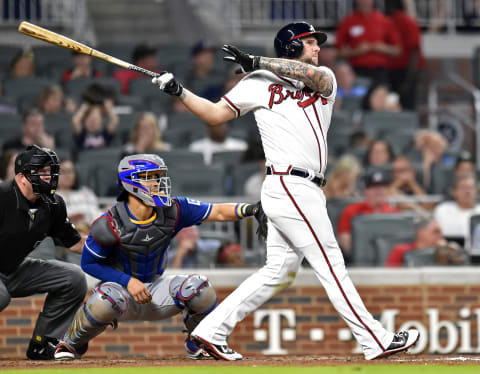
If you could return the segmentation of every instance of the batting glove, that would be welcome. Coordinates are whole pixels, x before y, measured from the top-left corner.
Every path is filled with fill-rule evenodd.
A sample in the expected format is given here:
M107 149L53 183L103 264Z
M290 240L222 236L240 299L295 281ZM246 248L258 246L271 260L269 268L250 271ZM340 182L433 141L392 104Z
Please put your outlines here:
M248 54L240 50L236 47L231 45L224 45L222 48L223 51L231 55L232 56L225 56L222 58L226 61L240 64L244 72L251 72L255 70L259 69L259 63L260 57Z
M172 73L164 72L161 75L152 79L152 83L158 85L160 90L168 94L175 96L180 96L183 91L183 87L180 83L176 81Z

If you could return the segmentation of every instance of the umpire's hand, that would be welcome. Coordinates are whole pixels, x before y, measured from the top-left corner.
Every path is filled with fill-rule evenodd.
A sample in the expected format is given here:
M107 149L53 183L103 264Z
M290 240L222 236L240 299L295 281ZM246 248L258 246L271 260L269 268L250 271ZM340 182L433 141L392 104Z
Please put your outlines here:
M133 277L131 277L130 281L129 281L127 286L127 290L132 296L138 304L147 304L151 302L152 301L152 297L150 293L143 283L137 279Z

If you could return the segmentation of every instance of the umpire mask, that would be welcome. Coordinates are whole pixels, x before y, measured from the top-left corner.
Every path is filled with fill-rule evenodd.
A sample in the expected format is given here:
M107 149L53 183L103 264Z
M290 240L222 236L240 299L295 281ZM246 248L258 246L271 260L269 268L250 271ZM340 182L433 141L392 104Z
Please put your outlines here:
M49 203L55 203L54 194L58 185L59 172L60 168L58 156L54 151L48 148L43 148L36 145L27 146L26 150L19 154L15 160L15 174L22 173L32 185L33 193L40 196Z

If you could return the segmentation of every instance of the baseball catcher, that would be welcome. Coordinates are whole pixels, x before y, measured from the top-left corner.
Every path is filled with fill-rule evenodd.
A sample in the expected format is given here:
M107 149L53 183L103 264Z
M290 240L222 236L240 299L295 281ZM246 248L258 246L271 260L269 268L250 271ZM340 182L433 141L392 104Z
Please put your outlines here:
M218 204L206 203L183 197L171 197L171 181L167 174L168 169L160 156L149 154L138 154L124 157L118 165L118 175L123 191L118 197L115 205L93 223L82 254L82 267L85 272L103 281L84 305L79 308L71 324L56 349L55 360L68 360L79 358L87 351L89 341L101 333L110 325L115 328L120 321L135 320L162 320L182 312L187 333L184 345L187 357L197 359L208 357L208 353L196 346L190 338L190 334L200 321L216 307L217 299L213 286L204 275L163 275L167 265L167 252L171 239L183 228L207 221L234 221L248 216L261 215L261 204Z

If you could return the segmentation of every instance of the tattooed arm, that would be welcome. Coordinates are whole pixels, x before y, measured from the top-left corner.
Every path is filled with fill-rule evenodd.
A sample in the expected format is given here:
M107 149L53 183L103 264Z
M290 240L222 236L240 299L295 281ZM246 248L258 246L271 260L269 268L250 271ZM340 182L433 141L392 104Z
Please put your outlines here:
M306 63L295 60L275 58L260 57L258 65L260 69L264 69L280 75L304 82L309 88L319 93L323 96L328 97L332 94L333 88L333 81L332 76L322 69Z

